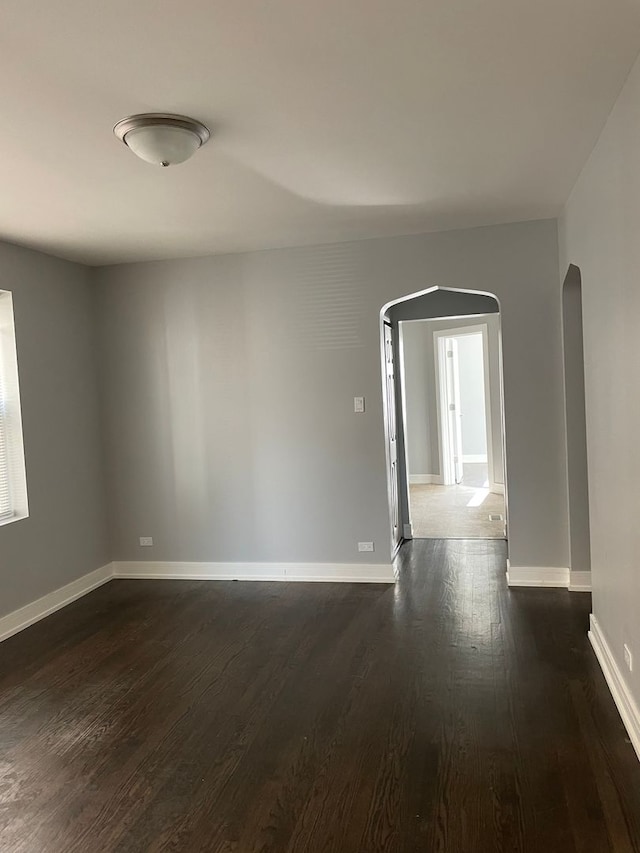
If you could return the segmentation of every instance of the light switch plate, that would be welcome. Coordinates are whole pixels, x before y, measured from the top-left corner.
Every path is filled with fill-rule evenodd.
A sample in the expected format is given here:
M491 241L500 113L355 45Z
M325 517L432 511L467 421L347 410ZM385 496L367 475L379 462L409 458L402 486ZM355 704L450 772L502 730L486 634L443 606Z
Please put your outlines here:
M354 413L364 413L365 409L365 397L354 397Z

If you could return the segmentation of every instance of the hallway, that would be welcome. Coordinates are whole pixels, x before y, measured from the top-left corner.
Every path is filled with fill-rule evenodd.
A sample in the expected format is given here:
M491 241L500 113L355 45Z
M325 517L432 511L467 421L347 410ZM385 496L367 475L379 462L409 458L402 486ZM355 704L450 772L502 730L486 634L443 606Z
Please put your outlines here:
M630 853L640 851L640 768L586 636L591 596L556 590L508 590L505 581L505 545L499 542L433 540L409 543L401 549L398 584L298 583L115 580L4 642L0 659L0 720L5 748L0 773L0 845L3 852L76 853L87 851L196 850L277 853L499 853Z

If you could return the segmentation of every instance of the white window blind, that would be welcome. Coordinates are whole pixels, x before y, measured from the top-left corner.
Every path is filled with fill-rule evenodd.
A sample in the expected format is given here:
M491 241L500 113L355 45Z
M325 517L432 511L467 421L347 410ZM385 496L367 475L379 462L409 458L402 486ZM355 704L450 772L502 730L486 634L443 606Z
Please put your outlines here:
M12 296L10 292L0 291L0 525L28 516L28 512L25 465L23 443L17 359Z

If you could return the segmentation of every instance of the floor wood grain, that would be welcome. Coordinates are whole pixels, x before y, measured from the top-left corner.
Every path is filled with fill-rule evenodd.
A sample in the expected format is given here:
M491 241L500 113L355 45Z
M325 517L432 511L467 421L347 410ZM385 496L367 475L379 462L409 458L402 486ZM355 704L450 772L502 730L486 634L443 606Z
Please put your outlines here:
M628 853L640 851L640 769L586 637L591 597L557 590L507 590L504 578L505 551L503 542L422 540L401 549L401 578L397 586L118 580L103 587L0 645L0 850L4 853L83 853L161 851L260 853L446 853Z

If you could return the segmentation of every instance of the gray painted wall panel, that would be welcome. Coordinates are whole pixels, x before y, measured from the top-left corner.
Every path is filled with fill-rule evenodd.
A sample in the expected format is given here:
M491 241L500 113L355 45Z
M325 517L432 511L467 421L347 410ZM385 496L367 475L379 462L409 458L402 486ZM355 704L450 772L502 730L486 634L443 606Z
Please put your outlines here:
M430 351L433 347L432 334L429 334L427 322L402 322L401 327L404 372L402 386L404 393L405 415L405 435L408 475L427 475L439 473L437 412L433 399L435 392L435 376L432 369L433 357Z
M637 326L640 315L640 243L637 238L640 225L640 150L637 143L640 136L640 61L634 66L596 146L575 187L560 224L561 246L561 275L564 280L569 264L575 264L581 272L584 345L585 391L593 611L638 705L640 701L640 666L629 672L624 662L623 643L628 644L637 661L640 655L640 590L638 508L638 483L640 479L640 454L637 447L640 430L640 396L637 391L640 368L640 337Z
M93 296L86 268L7 244L0 244L0 289L11 291L13 295L30 517L0 527L0 615L6 614L109 562L96 384Z
M511 476L511 556L515 565L567 565L567 544L556 222L544 221L461 231L230 256L109 267L94 271L99 303L109 502L112 511L113 557L119 559L371 562L371 554L357 554L357 541L376 541L375 561L384 562L390 557L380 364L379 313L384 304L435 285L495 292L502 305L508 463ZM353 414L354 395L366 396L366 414ZM138 536L154 535L154 549L139 549Z

